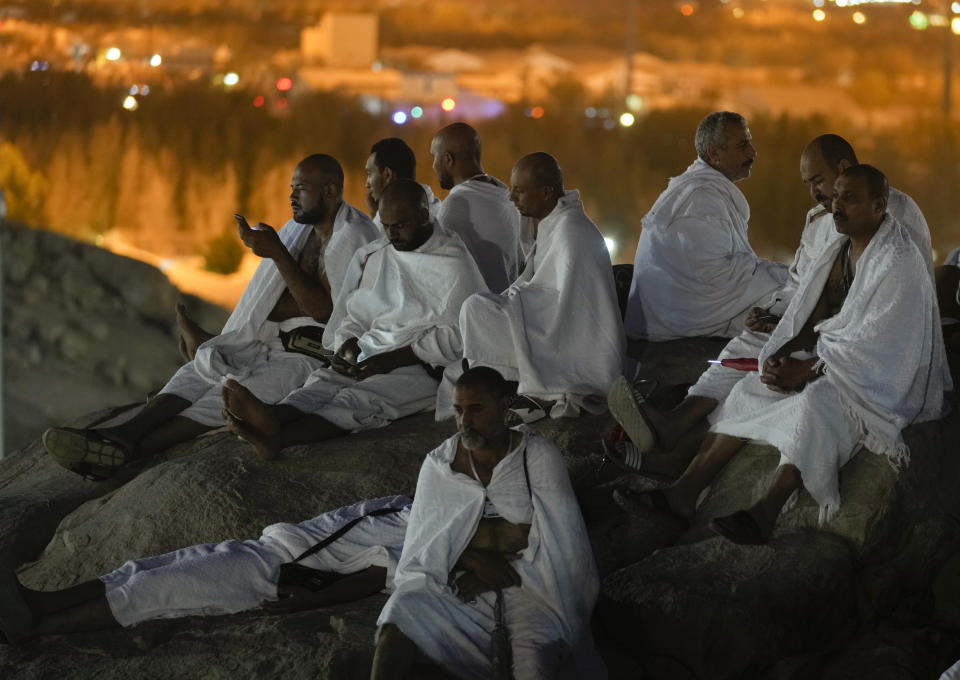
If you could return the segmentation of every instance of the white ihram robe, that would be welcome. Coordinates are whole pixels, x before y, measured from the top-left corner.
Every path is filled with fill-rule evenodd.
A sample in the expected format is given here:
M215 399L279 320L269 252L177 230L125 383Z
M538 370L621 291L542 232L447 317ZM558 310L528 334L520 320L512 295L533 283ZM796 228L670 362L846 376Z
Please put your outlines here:
M800 470L803 485L820 507L820 521L828 520L839 508L839 471L861 444L876 454L888 455L893 463L907 464L910 454L900 432L908 424L941 417L945 382L938 358L942 356L943 344L932 285L923 258L902 225L888 214L856 265L854 281L839 313L817 324L816 356L825 373L798 393L781 394L761 384L758 373L750 373L738 382L720 408L711 415L712 432L765 441L780 450L781 464L792 464ZM800 332L820 297L830 271L846 239L836 239L814 262L759 357L761 364Z
M799 248L790 267L787 281L765 306L771 314L781 317L798 287L800 281L820 254L835 241L844 237L836 231L832 214L821 206L815 206L807 214ZM924 217L913 199L894 188L890 188L887 211L902 224L923 257L932 279L933 275L932 250L929 230ZM687 392L691 396L700 396L722 401L734 386L743 376L743 372L713 363ZM769 338L769 334L744 329L742 333L729 341L718 358L757 358ZM940 359L945 377L949 382L949 370L944 353Z
M747 233L750 206L736 185L701 159L697 159L682 175L673 178L645 217L635 259L633 276L624 322L627 337L659 341L695 336L735 337L743 328L743 316L752 307L758 305L783 285L787 277L787 266L757 257L749 243Z
M507 380L519 381L518 393L557 403L551 409L551 417L576 415L583 409L596 412L605 409L605 397L614 379L622 373L625 340L614 283L610 258L603 237L584 211L577 190L566 191L554 209L538 223L537 236L520 277L500 295L490 293L474 295L465 302L459 318L464 342L464 356L472 366L489 366L499 371ZM437 419L451 416L453 384L461 371L456 363L446 371L438 397Z
M603 680L607 674L592 644L589 621L600 585L589 540L562 456L555 445L522 427L523 442L496 465L486 489L474 478L451 470L459 435L453 436L427 455L420 472L404 546L394 580L395 590L378 619L378 625L393 623L429 657L461 679L484 680L490 677L491 632L494 625L495 594L483 593L470 603L461 602L451 587L451 571L474 534L488 500L503 518L513 523L531 523L527 546L511 564L521 578L521 586L504 589L505 615L513 650L514 676L518 680L575 678L585 680ZM524 449L530 487L524 473Z
M265 403L275 403L301 384L321 363L305 355L285 351L277 333L303 326L322 325L308 316L289 319L281 323L268 321L267 317L286 288L286 283L272 260L264 258L259 265L220 334L201 344L193 360L183 365L161 391L187 399L192 403L180 415L210 427L223 426L222 384L228 379L238 380ZM331 297L336 301L350 259L355 251L378 237L376 228L367 216L344 201L336 214L331 235L323 253L322 264L331 288ZM278 231L281 241L295 259L299 256L313 227L290 220Z
M335 352L349 338L357 338L361 352L359 360L409 346L420 361L431 366L444 366L462 357L462 343L458 323L460 307L467 297L486 288L479 270L459 237L445 232L434 225L434 232L424 244L412 251L397 251L385 237L358 250L348 268L342 292L324 332L324 345ZM433 406L438 382L420 365L412 365L357 381L328 368L316 369L301 388L292 392L280 403L322 417L340 428L350 431L383 426L396 419Z
M374 566L387 568L386 590L392 590L394 576L403 545L411 500L403 495L364 501L334 510L298 524L279 523L265 527L259 540L234 540L192 546L162 555L128 561L117 569L101 577L109 607L118 623L127 627L146 620L196 615L230 614L258 607L264 601L275 601L280 564L290 562L356 517L364 518L333 543L301 561L303 566L347 575ZM389 507L398 509L397 513L366 517L371 511Z
M495 178L487 176L490 182L473 177L453 187L441 204L437 214L437 221L445 231L458 234L475 260L490 291L498 293L504 290L517 276L520 253L518 232L519 214L509 199L507 186Z

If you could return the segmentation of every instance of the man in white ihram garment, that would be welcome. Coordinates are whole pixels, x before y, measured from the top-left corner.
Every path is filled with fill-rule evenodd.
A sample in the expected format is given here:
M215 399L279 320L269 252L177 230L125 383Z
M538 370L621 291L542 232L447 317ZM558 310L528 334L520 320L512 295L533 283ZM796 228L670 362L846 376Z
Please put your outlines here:
M517 229L517 214L509 200L507 187L499 180L484 172L481 161L481 142L476 130L466 123L458 122L442 128L431 142L430 153L433 158L433 169L443 189L450 190L437 212L437 221L444 230L458 234L474 258L490 291L498 293L505 289L517 276L520 253Z
M764 302L787 280L787 266L757 257L748 241L747 226L750 213L748 203L735 183L748 178L757 154L745 119L738 114L724 111L709 114L697 127L695 144L698 158L682 175L673 178L643 220L624 322L627 337L657 341L696 336L734 337L743 330L743 317L750 308Z
M590 544L563 458L555 445L523 427L511 431L504 422L510 400L506 381L489 367L478 367L467 370L458 381L454 398L459 433L428 454L421 468L402 553L394 579L394 592L381 613L371 680L401 679L420 654L461 679L487 680L495 667L518 680L603 680L607 673L593 646L588 622L600 587Z
M551 417L576 416L583 410L596 413L606 409L606 394L615 378L621 375L625 343L609 254L602 236L585 212L577 190L564 191L562 171L554 157L540 151L520 158L511 174L511 199L520 213L529 250L522 274L502 294L482 293L467 298L459 315L464 344L464 358L472 365L491 366L509 380L518 382L517 393L550 404ZM437 418L450 417L452 384L461 369L457 363L447 368L438 397Z
M266 403L275 403L304 382L322 363L309 355L287 350L283 337L313 330L319 335L332 310L353 252L380 236L369 218L343 200L343 171L338 161L329 155L315 154L300 161L292 175L290 201L294 217L278 232L262 222L251 228L244 217L235 215L242 243L263 259L219 336L208 333L187 317L182 305L177 309L181 351L186 362L156 396L131 419L115 426L84 430L51 427L43 436L44 444L60 465L81 473L105 477L134 457L150 455L224 425L222 391L225 380L239 381Z
M627 468L669 475L671 470L682 470L703 434L705 419L725 398L744 374L736 369L713 363L700 377L680 404L670 411L661 411L639 398L624 378L615 382L608 399L611 411L632 440L619 446L614 454ZM844 236L835 229L832 211L832 192L834 183L841 172L859 162L852 146L843 138L834 134L824 134L813 139L804 149L800 163L800 174L817 205L808 211L797 250L786 283L761 307L755 307L745 316L746 329L728 343L719 356L719 359L757 358L810 267L824 249ZM890 187L887 211L902 224L922 255L928 270L933 271L930 233L922 212L910 196ZM655 457L642 458L644 453L657 449L664 453L672 452L688 432L691 446L684 445L671 460ZM943 374L949 373L943 356Z
M387 236L358 249L345 274L343 288L324 331L323 344L331 352L329 368L316 369L303 385L274 405L265 403L237 381L227 381L223 389L227 427L254 446L261 458L272 459L286 446L319 441L385 425L434 405L441 368L462 357L462 343L458 323L460 309L466 297L486 289L478 268L459 237L441 230L430 220L426 194L416 181L400 178L388 185L381 196L379 210Z
M391 137L382 139L372 145L369 156L365 164L365 201L374 223L383 236L383 227L378 208L379 201L383 191L395 179L416 179L416 158L412 149L401 138ZM429 185L420 183L426 194L431 218L435 220L441 203L433 194Z
M839 470L861 446L902 466L909 462L909 451L900 432L909 424L941 417L945 383L939 360L944 348L928 266L906 229L886 211L888 188L885 176L870 165L848 167L835 182L832 205L835 227L844 237L833 241L811 266L760 355L761 372L747 373L711 417L711 431L679 480L664 489L644 493L620 492L618 502L630 511L669 519L679 531L694 514L700 493L749 440L761 440L777 448L781 462L768 489L751 507L711 521L715 531L737 543L758 544L769 540L782 507L795 490L805 488L820 507L820 522L828 521L840 509Z

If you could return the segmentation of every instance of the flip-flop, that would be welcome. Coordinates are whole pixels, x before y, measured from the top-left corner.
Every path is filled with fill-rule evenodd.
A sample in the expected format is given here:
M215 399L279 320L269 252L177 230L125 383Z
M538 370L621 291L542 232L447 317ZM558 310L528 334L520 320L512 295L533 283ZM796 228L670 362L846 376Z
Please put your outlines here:
M528 424L536 422L546 417L548 412L535 400L527 396L519 395L512 404L509 410L521 423Z
M608 442L602 439L601 444L604 452L603 457L625 472L639 475L662 482L674 482L677 477L661 473L657 473L644 469L642 463L644 455L634 443L628 440Z
M710 526L713 531L723 537L735 543L742 545L763 545L768 543L769 537L765 537L760 526L751 514L744 510L739 510L729 515L711 519Z
M689 529L690 520L677 514L671 509L666 497L661 489L657 489L641 492L636 492L625 489L616 489L613 493L613 498L617 505L629 514L649 518L664 524L668 524L679 534Z
M624 376L619 376L614 381L608 393L608 408L612 414L638 449L641 454L660 448L657 433L644 410L645 399L639 392L633 389L629 381Z
M17 579L13 571L6 564L0 563L0 632L10 644L15 644L26 636L32 629L35 621L32 611L24 599Z
M65 427L54 427L46 430L42 437L43 444L48 453L63 467L85 477L96 480L106 479L129 461L129 454L125 447L104 437L93 430L83 430Z

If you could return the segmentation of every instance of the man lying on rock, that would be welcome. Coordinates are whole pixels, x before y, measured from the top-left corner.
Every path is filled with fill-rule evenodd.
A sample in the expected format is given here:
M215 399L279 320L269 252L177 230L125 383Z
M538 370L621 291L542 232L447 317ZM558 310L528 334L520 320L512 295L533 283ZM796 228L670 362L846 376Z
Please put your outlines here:
M274 403L302 384L322 363L318 358L286 350L284 339L299 331L320 330L330 315L340 291L350 258L358 248L380 237L377 229L368 217L343 200L343 171L336 158L319 153L303 159L292 172L290 201L294 217L278 232L262 222L251 228L242 216L236 215L241 240L255 254L264 258L219 336L208 333L188 318L182 305L177 310L181 352L186 362L156 396L133 418L118 425L85 430L57 427L45 431L43 441L46 448L63 467L92 476L108 476L115 468L136 457L150 455L224 425L222 391L226 377L246 386L266 402Z
M708 425L707 418L727 396L743 376L742 371L714 363L688 391L682 402L670 411L660 410L640 399L624 377L615 381L607 398L611 412L624 428L632 441L619 443L610 455L626 468L675 478L685 467L696 452ZM796 252L785 284L774 293L768 303L751 309L745 320L746 329L726 345L720 355L720 359L757 358L796 292L799 284L822 251L831 244L846 237L835 229L832 210L832 194L835 180L843 170L859 163L854 149L844 138L834 134L823 134L810 141L800 157L800 176L817 205L808 211ZM932 255L929 230L923 214L911 197L891 187L886 211L902 224L920 251L928 268L932 271ZM665 455L643 455L656 450Z
M494 370L481 367L468 370L459 378L454 395L458 432L428 455L422 467L413 508L408 497L395 497L362 502L296 525L278 524L265 528L260 539L194 546L165 555L131 561L103 577L60 591L38 591L22 587L10 569L0 570L0 630L12 642L39 635L129 626L144 620L202 614L233 613L262 605L273 612L294 611L349 601L385 588L398 590L383 612L372 678L401 677L412 662L416 647L444 668L464 678L489 678L496 600L502 596L504 620L509 628L515 678L602 678L606 675L590 641L588 622L599 586L590 546L560 451L550 442L523 428L511 431L504 424L510 394L507 382ZM283 582L282 567L328 536L340 536L299 561L303 566L344 576L318 590Z
M733 541L746 544L766 543L784 504L797 488L805 488L820 507L820 522L829 520L840 507L839 470L861 446L903 465L909 461L909 451L900 432L908 424L940 417L946 379L940 365L943 344L929 267L905 228L887 212L888 188L886 177L873 166L855 165L840 173L833 190L833 220L842 237L831 243L813 263L758 358L763 371L750 373L739 381L711 418L712 428L682 476L668 488L645 493L617 492L619 503L629 511L668 520L681 532L695 512L699 495L748 440L761 440L779 449L780 464L766 493L749 508L712 520L711 528Z

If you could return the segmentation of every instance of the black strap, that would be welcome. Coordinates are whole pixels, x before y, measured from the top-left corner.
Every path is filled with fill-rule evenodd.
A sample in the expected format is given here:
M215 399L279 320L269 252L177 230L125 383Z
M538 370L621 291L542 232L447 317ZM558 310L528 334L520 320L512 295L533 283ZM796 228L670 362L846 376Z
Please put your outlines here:
M526 483L528 490L528 495L532 501L532 490L527 463L527 449L525 445L523 452L523 465Z
M374 510L368 513L355 518L346 523L340 528L304 552L293 560L293 562L298 562L326 547L341 537L362 520L367 517L378 516L400 512L402 508L396 507L386 507Z

